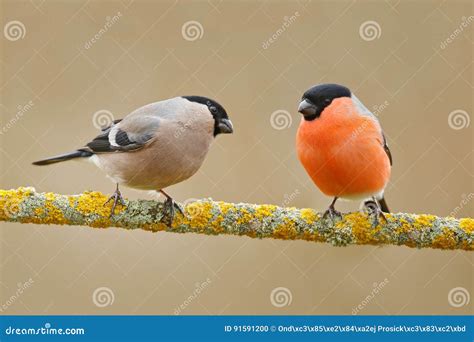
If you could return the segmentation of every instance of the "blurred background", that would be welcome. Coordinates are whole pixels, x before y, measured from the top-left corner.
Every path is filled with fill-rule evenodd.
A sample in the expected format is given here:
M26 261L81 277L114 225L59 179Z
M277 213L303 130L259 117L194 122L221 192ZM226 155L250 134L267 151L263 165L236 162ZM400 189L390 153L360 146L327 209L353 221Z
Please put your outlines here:
M30 1L1 1L1 66L0 189L33 186L38 190L72 194L92 189L112 194L115 186L91 164L72 162L41 168L31 166L32 161L82 146L97 134L97 127L112 118L120 118L143 104L180 95L205 95L223 103L235 125L235 134L218 137L198 175L166 190L179 201L203 197L232 202L268 203L325 210L331 201L314 186L295 156L295 135L301 117L296 110L301 94L314 83L331 82L348 85L367 107L378 114L394 157L392 177L385 195L392 211L473 217L473 126L470 122L473 110L473 4L469 1L103 1ZM105 230L0 223L0 311L4 314L473 314L469 296L473 288L473 254L459 251L419 250L402 247L359 246L343 248L298 241L255 240L243 237L189 235L110 229ZM127 198L157 198L149 193L122 188ZM359 203L339 202L340 211L359 210Z

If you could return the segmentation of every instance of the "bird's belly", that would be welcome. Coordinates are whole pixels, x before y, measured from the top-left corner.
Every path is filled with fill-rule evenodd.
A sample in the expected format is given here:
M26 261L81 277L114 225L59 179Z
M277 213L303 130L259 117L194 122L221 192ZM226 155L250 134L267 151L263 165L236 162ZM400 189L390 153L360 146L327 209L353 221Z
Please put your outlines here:
M133 188L145 190L159 190L180 182L187 179L196 173L202 164L207 153L210 141L196 141L193 145L184 147L174 143L169 143L168 146L160 146L156 148L153 146L148 146L140 150L132 152L103 154L97 155L98 162L96 163L113 181L124 185ZM150 144L158 144L161 142L153 142Z
M310 145L298 140L298 155L304 167L314 182L322 192L329 196L334 196L346 198L366 198L381 193L387 184L390 174L390 164L388 158L379 141L375 137L358 137L348 140L342 140L338 143L335 139L331 144L315 139L308 141Z

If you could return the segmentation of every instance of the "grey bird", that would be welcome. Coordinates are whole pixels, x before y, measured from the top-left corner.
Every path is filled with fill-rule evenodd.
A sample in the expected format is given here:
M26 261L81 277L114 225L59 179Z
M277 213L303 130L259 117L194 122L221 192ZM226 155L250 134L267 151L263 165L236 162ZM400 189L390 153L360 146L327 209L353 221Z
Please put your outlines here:
M186 180L197 172L201 166L215 137L222 133L233 133L233 126L225 109L214 100L200 96L181 96L149 104L135 110L120 120L116 120L109 126L103 128L101 133L83 147L71 152L34 162L33 165L48 165L74 159L88 159L105 172L107 176L116 183L116 190L106 203L113 200L111 215L113 215L117 204L125 205L119 189L119 185L144 190L155 190L161 192L166 198L165 204L169 213L169 225L171 225L176 209L182 212L178 204L162 189Z

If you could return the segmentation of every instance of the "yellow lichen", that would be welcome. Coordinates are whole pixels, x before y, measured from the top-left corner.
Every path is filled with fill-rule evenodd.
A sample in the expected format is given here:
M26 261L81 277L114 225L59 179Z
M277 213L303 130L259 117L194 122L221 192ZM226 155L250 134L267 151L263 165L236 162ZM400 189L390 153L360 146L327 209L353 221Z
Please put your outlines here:
M57 206L55 202L57 197L52 193L45 193L44 212L44 216L40 220L45 224L58 224L60 225L69 223L68 221L64 216L63 212Z
M395 231L397 234L408 233L411 229L411 225L406 219L402 218L400 219L399 220L399 225L395 230Z
M107 202L108 198L107 196L99 192L84 192L83 194L76 196L69 199L69 203L73 202L73 206L77 211L83 215L90 217L92 215L97 215L99 216L90 222L90 226L97 228L102 228L110 226L111 222L110 217L111 210L113 205L113 201L110 201L107 205L103 205ZM119 214L127 208L118 203L115 209L114 216Z
M260 220L264 219L272 215L276 209L277 207L274 205L259 205L255 210L255 211L254 215L255 219Z
M201 231L205 230L210 224L209 224L212 217L212 211L213 205L209 202L195 202L186 206L185 211L187 218L181 218L185 221L189 222L189 225L196 230Z
M465 232L470 234L474 232L474 219L470 218L462 218L464 219L460 219L459 225L461 229L463 229Z
M457 245L457 240L456 240L454 232L449 229L449 228L445 227L444 229L443 227L443 233L437 236L434 240L432 244L432 247L436 248L449 249L454 249Z
M251 213L247 210L245 209L241 209L239 212L240 216L237 220L236 224L239 225L245 224L249 224L252 221L253 217Z
M305 208L306 209L301 209L300 212L301 218L308 224L313 224L319 217L315 212L314 210Z
M298 236L298 232L295 227L295 222L287 218L284 218L284 222L281 224L276 228L275 229L273 233L273 237L281 239L286 239L290 240L294 239Z
M324 241L324 237L319 234L318 232L314 232L312 233L308 231L304 231L301 238L304 240L309 241L317 241L322 242Z
M352 232L356 239L359 244L372 244L380 242L380 236L377 235L380 231L381 228L379 224L377 227L372 227L372 223L368 217L358 212L353 213L349 213L344 216L344 221L339 222L336 226L339 228L343 228L347 227L348 222L351 228L352 228Z
M415 219L413 223L413 227L416 229L423 229L429 227L431 227L434 220L436 220L437 217L433 215L418 215Z
M12 217L19 213L20 207L21 204L26 197L30 196L34 189L30 188L21 187L16 190L0 190L0 220L7 220Z
M235 208L233 204L220 201L216 203L217 204L219 208L223 215L227 215L227 213L231 210L235 210Z

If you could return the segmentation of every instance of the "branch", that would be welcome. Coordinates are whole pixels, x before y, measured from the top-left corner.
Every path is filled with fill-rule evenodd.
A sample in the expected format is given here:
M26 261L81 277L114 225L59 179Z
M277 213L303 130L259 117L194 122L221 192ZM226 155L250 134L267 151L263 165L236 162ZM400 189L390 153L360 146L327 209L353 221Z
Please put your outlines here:
M310 209L283 208L272 205L237 204L218 202L206 199L187 204L184 209L187 217L177 214L171 228L159 222L165 213L161 203L148 200L126 200L126 208L118 206L115 217L109 218L111 204L103 206L108 197L98 192L88 192L78 195L62 195L51 193L38 193L32 188L20 188L15 190L0 190L0 221L41 224L76 225L98 228L119 227L126 229L138 229L184 233L245 235L254 238L273 238L291 240L295 239L330 243L337 246L345 246L350 244L373 245L391 244L422 248L455 249L474 250L474 218L457 219L449 217L443 218L430 215L419 215L402 213L386 215L388 223L383 221L374 229L371 224L372 220L367 214L358 212L344 214L342 220L323 219L320 213Z

